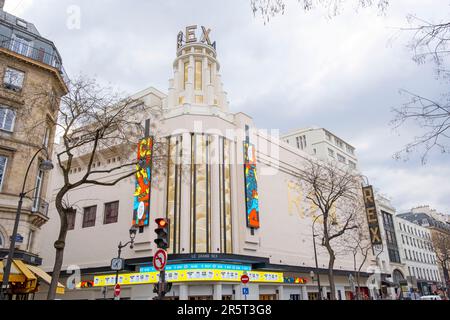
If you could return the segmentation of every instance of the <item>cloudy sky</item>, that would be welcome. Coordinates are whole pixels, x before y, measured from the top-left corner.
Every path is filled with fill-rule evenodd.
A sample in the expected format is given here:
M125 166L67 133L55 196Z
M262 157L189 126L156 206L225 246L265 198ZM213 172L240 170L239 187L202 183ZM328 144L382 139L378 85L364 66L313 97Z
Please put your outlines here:
M406 101L406 97L399 94L399 89L405 89L437 100L448 84L436 79L432 64L417 65L412 60L407 44L412 34L398 29L409 26L405 17L411 13L428 20L437 21L448 18L449 0L394 0L386 15L380 15L375 9L355 10L348 6L341 15L330 19L324 9L305 13L295 0L288 0L287 14L276 17L267 24L258 16L253 15L248 0L213 1L209 0L137 0L129 1L107 0L7 0L5 10L35 23L41 34L56 42L69 75L85 74L98 77L102 82L114 84L131 93L152 86L166 92L172 72L171 67L175 54L176 34L186 26L193 24L204 25L212 29L211 38L216 41L224 86L228 93L232 111L242 111L252 116L258 127L279 129L283 133L296 128L312 126L325 127L357 147L361 168L376 188L391 198L399 212L418 205L429 204L442 212L450 212L450 156L433 154L425 166L414 156L408 162L393 160L393 154L420 131L412 126L397 131L388 126L392 116L391 109ZM79 10L80 22L72 19Z

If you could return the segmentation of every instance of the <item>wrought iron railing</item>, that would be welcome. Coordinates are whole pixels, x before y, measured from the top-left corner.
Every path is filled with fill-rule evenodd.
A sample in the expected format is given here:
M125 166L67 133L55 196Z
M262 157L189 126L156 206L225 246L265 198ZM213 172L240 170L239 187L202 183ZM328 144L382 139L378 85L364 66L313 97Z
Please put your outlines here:
M18 38L9 38L0 34L0 47L4 48L21 55L43 63L52 67L58 70L62 78L66 85L68 85L70 80L65 71L62 65L62 62L60 58L57 54L47 52L43 49L31 46L25 41Z
M33 198L32 211L32 212L37 213L39 213L47 217L48 215L48 213L49 203L44 200L45 199L39 198Z

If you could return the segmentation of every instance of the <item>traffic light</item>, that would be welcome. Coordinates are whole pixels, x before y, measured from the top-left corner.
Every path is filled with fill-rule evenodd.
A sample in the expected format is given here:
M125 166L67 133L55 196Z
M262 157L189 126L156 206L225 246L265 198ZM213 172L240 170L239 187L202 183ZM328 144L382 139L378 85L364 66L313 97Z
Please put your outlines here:
M158 248L166 250L169 246L169 229L170 222L169 224L169 219L161 218L157 218L159 219L155 219L156 225L157 223L157 228L154 230L156 234L156 239L153 241L156 243L157 247Z

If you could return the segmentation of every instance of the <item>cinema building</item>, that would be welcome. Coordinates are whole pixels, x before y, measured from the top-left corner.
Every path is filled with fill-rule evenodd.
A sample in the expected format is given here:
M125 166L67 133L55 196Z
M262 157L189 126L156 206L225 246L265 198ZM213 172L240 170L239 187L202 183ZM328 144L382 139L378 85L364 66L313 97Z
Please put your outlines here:
M313 246L312 223L317 214L306 199L298 175L304 161L309 155L304 151L263 130L257 130L251 117L243 113L231 113L219 72L220 68L215 45L210 39L210 32L205 28L188 27L186 31L179 34L176 55L173 65L173 77L169 82L168 92L164 93L154 88L149 88L132 96L150 105L160 105L164 114L158 122L159 137L167 142L167 163L162 171L151 175L149 211L143 211L137 218L140 229L135 238L134 249L124 248L121 253L126 263L126 270L120 272L121 299L153 299L153 287L158 277L152 266L152 258L155 251L154 219L158 217L170 217L170 239L169 258L166 278L174 284L167 296L172 299L244 299L239 278L246 271L250 278L248 299L308 300L318 298L317 276L319 275L325 299L330 291L327 276L328 257L325 249L317 242L318 266L316 270ZM69 284L61 299L93 299L112 298L115 275L110 266L112 258L117 257L117 244L129 241L129 230L139 208L139 203L135 204L136 178L132 177L113 187L84 186L72 191L70 201L76 204L76 212L70 218L61 283ZM45 270L51 272L54 256L53 244L59 229L59 218L52 201L49 211L49 221L43 228L41 253ZM348 276L354 272L353 256L339 255L335 265L336 285L336 297L343 300L351 298L353 289ZM126 156L104 151L96 164L100 168L108 169ZM63 182L61 176L54 169L50 193L53 198ZM369 274L365 272L374 261L371 256L362 270L363 287ZM83 175L84 165L80 158L78 167L70 174ZM45 298L46 287L42 286L41 295L36 297ZM76 279L76 288L71 287L72 279ZM150 116L142 113L143 122ZM81 273L77 279L77 267Z

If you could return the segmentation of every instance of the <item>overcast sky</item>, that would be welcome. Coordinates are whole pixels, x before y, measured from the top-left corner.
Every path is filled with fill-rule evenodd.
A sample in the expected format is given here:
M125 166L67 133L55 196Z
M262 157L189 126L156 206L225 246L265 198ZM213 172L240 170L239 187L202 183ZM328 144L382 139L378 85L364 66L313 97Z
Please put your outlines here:
M448 18L449 0L394 0L386 15L379 15L375 9L355 10L348 8L339 16L329 19L323 10L304 13L294 0L288 2L287 14L275 18L265 25L260 17L253 15L248 0L213 1L209 0L135 0L131 1L107 0L7 0L5 9L35 24L42 35L55 42L63 58L65 68L71 76L81 73L97 77L103 82L111 83L131 93L153 86L167 93L168 80L172 75L172 64L175 54L177 33L189 24L204 25L212 29L211 38L216 41L224 87L228 93L232 111L242 111L253 117L258 127L279 129L283 133L302 127L317 126L326 128L355 146L357 150L361 168L376 188L391 198L398 211L405 211L415 206L428 204L442 212L450 212L450 156L434 154L424 167L416 157L407 162L393 160L393 154L419 132L413 126L396 132L388 125L392 117L391 108L406 102L406 97L399 94L401 88L438 100L446 84L436 78L432 64L418 65L413 62L406 44L412 35L397 29L408 26L405 15L412 13L429 20L438 21ZM81 14L80 28L70 23L72 15L79 8Z

